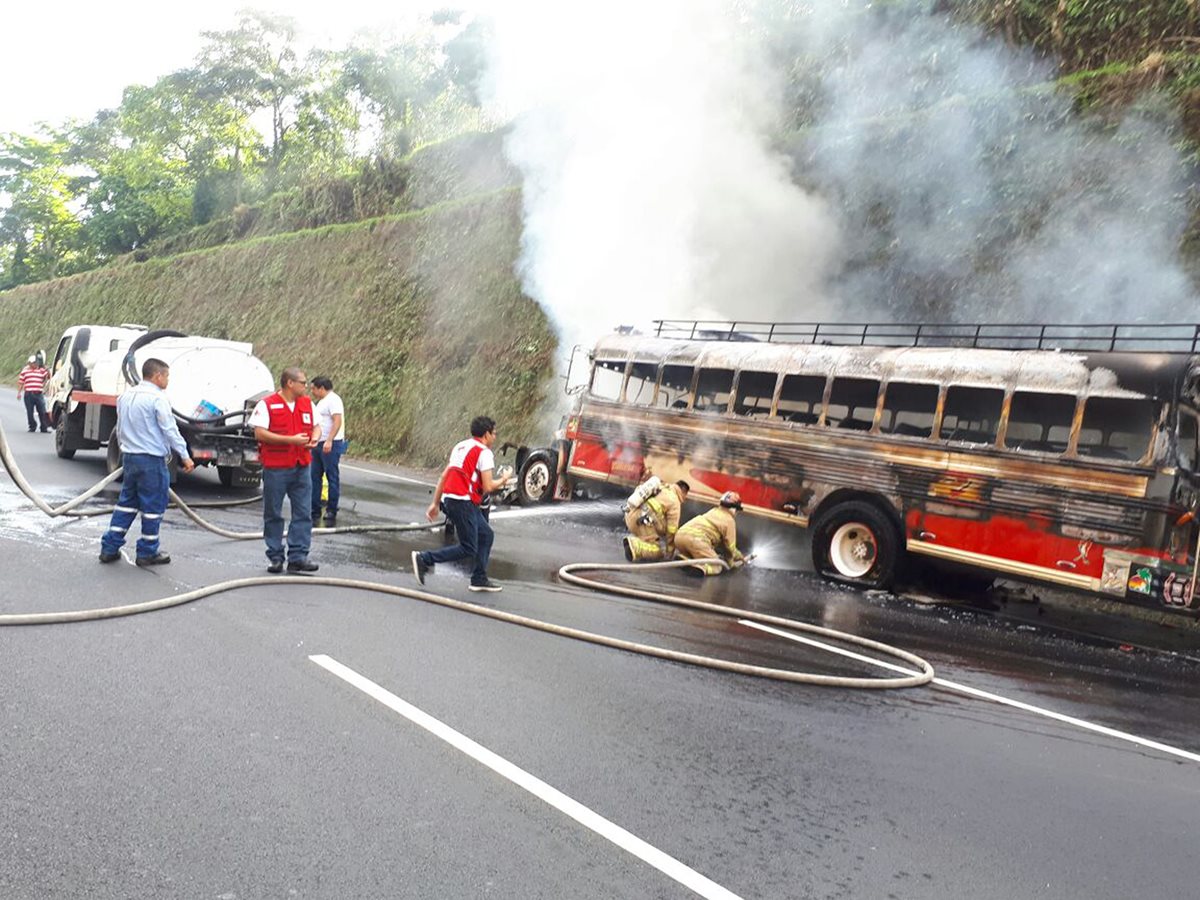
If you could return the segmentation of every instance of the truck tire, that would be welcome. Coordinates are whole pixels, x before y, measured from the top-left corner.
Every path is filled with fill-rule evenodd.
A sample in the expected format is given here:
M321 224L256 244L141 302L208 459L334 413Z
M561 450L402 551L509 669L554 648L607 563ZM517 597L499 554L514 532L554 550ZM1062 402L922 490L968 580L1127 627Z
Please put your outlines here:
M229 466L217 465L217 472L220 484L224 487L228 488L233 485L235 467Z
M850 500L836 505L822 512L813 524L812 553L814 567L823 576L831 580L870 588L887 589L894 583L900 566L902 551L901 537L896 526L886 514L873 504L860 500Z
M553 496L557 475L557 456L551 450L541 449L530 452L522 465L518 480L517 493L519 502L524 506L534 505L549 501Z
M58 457L64 459L72 459L82 443L82 410L78 410L74 413L68 412L67 407L62 407L56 417L55 432L55 450Z
M122 454L116 427L114 426L108 438L107 444L106 463L106 469L108 474L112 474L119 467L123 465Z

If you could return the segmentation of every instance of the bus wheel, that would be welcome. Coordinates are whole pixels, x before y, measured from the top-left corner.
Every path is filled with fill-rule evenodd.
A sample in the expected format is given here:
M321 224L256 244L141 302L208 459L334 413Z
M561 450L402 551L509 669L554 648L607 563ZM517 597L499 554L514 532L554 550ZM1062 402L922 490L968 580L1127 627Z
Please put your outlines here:
M900 553L900 541L896 528L884 513L872 504L860 501L850 501L835 506L821 514L813 526L812 549L814 566L821 575L834 580L881 589L890 587L896 576Z
M533 505L547 501L552 497L556 479L556 471L557 457L551 451L542 449L531 452L525 460L520 473L517 487L518 499L522 505Z

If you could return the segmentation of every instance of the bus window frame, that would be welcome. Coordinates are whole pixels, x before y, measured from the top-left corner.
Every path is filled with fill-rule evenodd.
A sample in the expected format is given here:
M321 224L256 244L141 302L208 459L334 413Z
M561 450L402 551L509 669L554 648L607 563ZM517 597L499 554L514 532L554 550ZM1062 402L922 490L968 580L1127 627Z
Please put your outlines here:
M1127 466L1145 466L1150 464L1155 452L1155 446L1159 432L1163 411L1161 402L1151 397L1110 397L1103 394L1089 395L1080 398L1076 410L1076 419L1073 426L1071 439L1068 451L1065 455L1069 458L1084 461L1090 464L1111 464ZM1141 456L1135 460L1116 458L1109 458L1086 453L1082 454L1078 452L1079 441L1083 433L1084 420L1087 413L1087 404L1094 399L1126 400L1144 402L1151 405L1151 419L1146 448Z
M1200 482L1200 410L1180 402L1177 406L1177 415L1175 425L1175 452L1173 462L1178 471L1185 473L1191 480ZM1184 416L1190 416L1196 422L1197 446L1196 458L1192 461L1195 468L1187 468L1182 463L1179 451L1182 422Z
M632 359L627 361L622 383L620 403L639 409L657 409L656 404L662 377L663 364L661 361ZM655 370L650 403L639 403L628 398L628 390L633 371L635 366L654 366Z
M1051 391L1039 390L1026 387L1017 387L1006 390L1003 403L996 444L1000 449L1017 454L1034 454L1045 457L1061 458L1071 458L1071 451L1077 442L1079 426L1082 419L1083 397L1059 391ZM1068 397L1074 399L1074 406L1068 428L1068 433L1064 448L1060 451L1041 449L1027 449L1007 445L1012 402L1017 393L1059 397ZM1048 428L1044 427L1047 434L1048 441Z
M734 377L731 392L731 400L727 415L741 420L762 421L771 421L774 417L783 378L783 374L778 371L772 372L766 369L744 369L740 367L734 370ZM747 372L765 374L774 374L775 382L767 411L756 415L740 414L736 412L738 396L741 388L742 373Z
M944 399L947 386L945 382L899 378L894 380L890 376L881 386L878 399L874 425L870 433L886 438L902 438L910 441L933 442L940 431ZM935 387L935 400L929 434L925 435L916 435L904 434L893 431L886 432L882 430L888 392L893 383L904 385Z
M687 405L681 408L655 406L654 409L671 413L693 413L699 367L694 361L686 362L675 361L665 357L659 365L658 381L656 387L656 404L657 402L657 392L662 390L663 381L667 367L686 369L691 369L691 377L688 383L687 392Z
M629 361L610 358L593 359L591 375L589 379L586 394L588 399L598 402L623 404L630 365ZM594 385L597 372L602 368L602 363L616 363L621 362L623 367L620 376L621 380L616 399L601 397L594 393ZM614 368L607 371L616 372Z

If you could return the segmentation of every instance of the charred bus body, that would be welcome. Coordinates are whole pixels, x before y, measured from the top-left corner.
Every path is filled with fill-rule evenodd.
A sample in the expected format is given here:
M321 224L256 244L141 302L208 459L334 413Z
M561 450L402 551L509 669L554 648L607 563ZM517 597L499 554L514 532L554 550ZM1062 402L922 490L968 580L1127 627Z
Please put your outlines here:
M526 501L570 497L576 488L594 485L633 486L649 474L692 484L692 498L713 503L725 490L738 491L749 514L813 529L814 565L832 579L876 588L894 583L909 553L968 568L985 577L1004 575L1192 613L1200 611L1195 582L1200 486L1200 361L1196 325L1178 349L1125 349L1132 341L1111 340L1099 351L1076 339L1067 350L932 345L889 334L876 346L710 338L741 331L701 330L710 340L614 334L600 340L590 354L591 377L553 448L522 452L520 493ZM1141 333L1135 346L1159 347Z

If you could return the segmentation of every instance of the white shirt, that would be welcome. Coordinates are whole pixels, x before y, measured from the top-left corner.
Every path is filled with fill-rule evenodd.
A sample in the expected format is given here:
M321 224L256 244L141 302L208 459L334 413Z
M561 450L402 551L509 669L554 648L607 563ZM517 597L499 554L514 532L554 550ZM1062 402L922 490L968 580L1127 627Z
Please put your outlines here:
M327 440L332 433L333 427L333 415L342 415L342 422L337 434L332 436L334 440L345 440L345 426L344 405L342 400L336 392L330 390L323 399L316 403L315 410L316 420L321 429L322 441Z
M270 424L270 418L266 400L259 401L248 420L248 424L251 428L256 427L269 428ZM290 411L294 410L295 405L295 401L288 403L285 398L284 402Z

